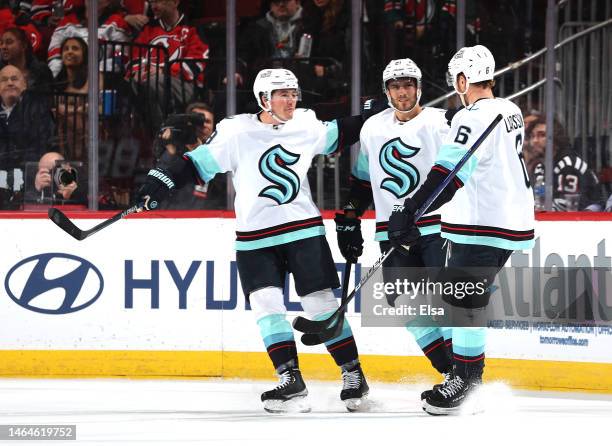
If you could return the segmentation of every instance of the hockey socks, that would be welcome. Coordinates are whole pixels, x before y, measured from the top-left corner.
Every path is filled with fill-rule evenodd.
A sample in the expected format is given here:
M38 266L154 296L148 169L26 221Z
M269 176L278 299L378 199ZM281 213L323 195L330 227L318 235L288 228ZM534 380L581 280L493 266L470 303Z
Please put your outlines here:
M272 314L262 318L257 321L267 352L274 366L277 370L283 367L283 365L294 361L297 368L297 351L292 329L284 314Z
M413 335L417 343L422 350L424 354L430 361L432 365L439 373L443 374L449 372L453 366L451 350L447 348L443 330L436 327L406 327Z

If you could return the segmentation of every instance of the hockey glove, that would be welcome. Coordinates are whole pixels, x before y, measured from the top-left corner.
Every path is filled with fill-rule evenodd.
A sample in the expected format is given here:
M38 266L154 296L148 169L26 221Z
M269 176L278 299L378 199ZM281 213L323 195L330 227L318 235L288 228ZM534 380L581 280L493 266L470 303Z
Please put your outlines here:
M447 124L450 128L452 120L456 113L457 113L465 107L461 106L457 108L449 108L445 113L445 117L447 121Z
M138 203L141 204L143 209L148 211L156 209L162 201L167 198L171 190L175 188L175 183L170 173L166 170L157 167L150 170L147 175L146 180L137 193Z
M357 218L352 218L348 217L344 214L337 213L335 219L338 245L342 255L348 263L357 263L358 259L363 254L363 245L364 241L362 237L361 228L361 221Z
M389 219L388 228L388 236L391 243L398 251L404 254L408 254L408 248L417 242L420 237L420 233L414 220L417 209L415 202L411 199L407 198L403 205L395 205Z
M363 104L361 114L364 121L376 114L384 110L389 107L388 102L386 99L379 98L367 99Z

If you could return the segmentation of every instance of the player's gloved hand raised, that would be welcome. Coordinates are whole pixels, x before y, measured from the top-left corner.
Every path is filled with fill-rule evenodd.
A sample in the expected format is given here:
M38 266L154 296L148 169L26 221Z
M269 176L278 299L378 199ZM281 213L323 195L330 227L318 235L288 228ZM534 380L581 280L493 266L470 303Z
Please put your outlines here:
M457 108L449 108L445 113L445 117L447 121L447 124L450 128L452 120L456 113L457 113L465 107L461 106Z
M367 100L363 103L361 114L364 121L376 114L384 110L389 107L387 99L377 98L372 98Z
M137 200L144 210L152 210L157 208L161 202L167 198L171 190L175 188L175 183L171 175L167 170L159 168L153 168L148 173L145 181L137 193Z
M413 200L407 198L403 205L395 205L389 219L388 228L388 237L393 247L406 255L409 247L417 242L420 237L420 233L414 221L417 207Z
M363 254L363 245L364 241L362 237L361 228L361 223L359 219L355 217L349 217L345 214L341 214L337 213L335 218L338 246L343 257L350 263L357 263L358 259Z

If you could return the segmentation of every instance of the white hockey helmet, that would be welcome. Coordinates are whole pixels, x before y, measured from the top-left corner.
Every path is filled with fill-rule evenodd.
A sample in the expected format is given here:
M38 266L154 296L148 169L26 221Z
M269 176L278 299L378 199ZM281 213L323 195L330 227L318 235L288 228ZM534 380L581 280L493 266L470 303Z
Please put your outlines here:
M465 47L460 49L451 59L448 65L447 80L448 86L453 86L458 94L465 94L465 92L459 92L456 85L457 75L463 73L467 81L466 92L469 84L489 80L493 80L495 69L495 61L493 56L489 49L482 45L478 45L471 47Z
M387 96L389 106L400 113L409 113L419 104L421 95L421 81L422 75L421 71L414 61L408 58L398 59L390 61L383 71L382 84L383 93ZM417 85L417 98L414 107L406 111L397 110L393 105L390 97L388 93L387 84L388 81L394 79L399 79L402 78L412 78L416 79Z
M265 69L260 71L257 75L253 85L253 92L256 98L258 104L264 111L270 111L269 108L265 108L261 98L262 94L269 103L273 91L283 89L296 89L298 94L298 100L301 100L301 94L297 78L290 70L284 69Z

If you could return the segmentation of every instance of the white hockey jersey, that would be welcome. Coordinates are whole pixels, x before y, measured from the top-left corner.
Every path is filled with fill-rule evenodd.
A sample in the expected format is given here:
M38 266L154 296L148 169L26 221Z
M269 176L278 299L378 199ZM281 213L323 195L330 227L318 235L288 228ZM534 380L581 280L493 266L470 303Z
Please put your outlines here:
M395 118L393 109L389 108L369 118L361 129L360 137L361 149L352 173L357 179L371 183L376 215L376 228L375 241L388 241L388 221L394 205L403 203L406 198L412 196L426 178L436 159L438 152L449 130L443 109L426 107L414 118L404 123ZM440 209L426 214L416 223L420 233L424 235L440 232Z
M208 182L216 173L231 172L236 193L235 204L237 227L236 250L250 250L278 245L325 234L322 218L318 209L313 202L307 177L307 173L315 156L321 154L333 154L338 148L338 127L336 121L326 122L319 121L312 110L296 109L293 119L283 125L275 126L262 123L255 114L242 114L222 120L207 142L186 154L194 164L201 178Z
M445 142L438 155L436 164L451 171L497 115L501 113L504 118L493 130L458 173L457 177L463 184L442 213L442 236L456 243L486 245L509 250L530 249L534 244L534 199L522 155L524 136L524 125L521 111L514 103L501 98L479 99L455 115Z

